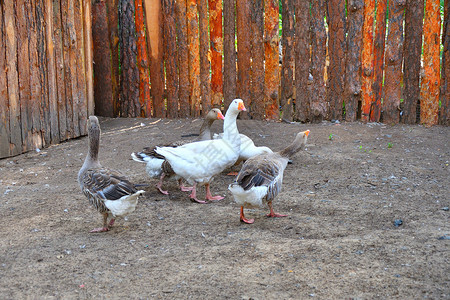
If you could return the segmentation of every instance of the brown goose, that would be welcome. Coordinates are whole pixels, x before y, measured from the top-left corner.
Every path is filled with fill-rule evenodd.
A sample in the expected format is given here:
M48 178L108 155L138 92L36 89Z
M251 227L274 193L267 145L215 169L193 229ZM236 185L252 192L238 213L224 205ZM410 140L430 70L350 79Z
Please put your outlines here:
M154 178L159 177L160 179L156 186L161 193L167 195L168 191L162 189L163 180L166 178L170 178L178 180L180 187L182 191L191 191L193 187L185 187L182 183L182 179L175 174L169 162L165 160L165 157L155 152L156 147L178 147L191 142L211 140L211 126L215 120L223 120L224 117L220 110L215 108L209 111L210 112L206 115L200 130L199 136L197 139L189 141L178 141L167 144L144 148L142 152L133 152L131 155L134 161L146 163L146 171L150 177Z
M281 151L273 153L259 155L251 158L246 161L237 176L234 182L230 184L228 188L234 196L235 202L241 205L240 219L242 222L250 224L254 222L254 219L246 219L244 215L244 208L260 207L266 202L271 212L266 216L271 217L283 217L287 215L278 214L273 211L272 202L281 190L282 185L283 173L290 158L305 145L310 131L308 130L297 134L295 139L291 145Z
M105 232L113 225L117 216L124 216L134 211L138 201L138 196L145 192L142 190L137 190L135 186L120 174L102 167L98 160L100 137L101 132L98 120L96 116L90 116L88 122L88 131L89 139L88 152L83 165L79 171L78 176L78 182L82 191L89 200L92 205L103 215L103 227L93 229L91 232ZM112 216L109 223L107 223L108 216Z

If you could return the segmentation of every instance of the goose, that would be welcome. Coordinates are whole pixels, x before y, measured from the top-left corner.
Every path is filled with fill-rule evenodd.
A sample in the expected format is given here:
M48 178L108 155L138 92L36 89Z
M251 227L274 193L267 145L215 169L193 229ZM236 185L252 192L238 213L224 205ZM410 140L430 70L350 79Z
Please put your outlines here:
M165 160L163 156L155 152L156 146L144 148L142 152L133 152L131 155L134 161L146 163L146 172L151 178L155 178L159 177L159 181L156 185L157 189L163 194L168 195L168 191L162 189L162 185L165 178L170 178L178 180L181 191L191 191L193 187L185 187L182 182L182 179L174 173L170 164ZM220 109L214 108L209 111L204 120L200 129L199 136L195 141L211 140L211 126L215 120L224 120L224 117ZM161 147L178 147L190 142L188 141L178 141L170 143L160 146Z
M252 224L255 219L246 219L244 215L244 208L260 207L266 202L270 210L268 217L285 217L285 215L275 213L272 206L272 202L281 190L283 177L283 173L290 158L305 145L310 131L306 130L297 134L292 144L281 151L273 153L258 155L247 160L242 167L234 182L230 184L228 188L233 195L235 202L241 206L240 217L241 222Z
M189 198L199 203L208 203L197 199L196 188L197 184L205 185L206 191L206 200L215 201L223 199L223 196L212 196L210 189L210 183L213 177L232 165L238 160L241 141L236 123L236 119L240 111L246 110L242 99L234 99L231 103L225 115L224 124L224 134L222 139L195 142L183 145L175 148L171 147L157 147L155 151L166 159L170 164L175 174L185 179L188 183L193 184L193 188Z
M99 148L101 131L98 119L94 116L90 116L88 122L88 152L84 162L78 173L78 182L82 191L89 201L103 216L103 227L93 229L89 232L106 232L114 224L116 216L124 216L134 211L138 201L138 197L145 191L136 189L136 186L120 174L102 167L98 159ZM107 222L108 217L111 217L109 224Z

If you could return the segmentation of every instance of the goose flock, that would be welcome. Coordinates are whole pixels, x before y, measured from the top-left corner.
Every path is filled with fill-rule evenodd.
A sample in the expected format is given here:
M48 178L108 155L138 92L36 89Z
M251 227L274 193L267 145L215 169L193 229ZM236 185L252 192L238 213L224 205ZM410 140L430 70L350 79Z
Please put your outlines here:
M168 191L162 188L164 179L168 178L178 180L181 191L190 191L190 199L195 202L204 204L223 199L220 195L213 196L210 190L214 177L229 168L244 161L242 168L228 188L237 204L241 206L240 215L240 221L249 224L253 223L255 219L247 219L244 215L244 208L262 207L266 203L270 211L267 217L283 217L287 215L274 213L272 203L281 190L284 171L292 156L305 146L310 130L298 133L291 145L280 151L274 153L269 147L257 147L249 137L238 132L236 120L240 112L246 110L243 100L236 99L231 102L225 116L217 109L213 109L207 114L201 127L199 137L195 140L187 142L174 142L169 144L155 145L143 148L141 152L133 152L131 156L133 160L146 164L146 172L152 178L159 178L156 188L162 193L167 195ZM90 232L107 232L114 223L117 216L121 217L133 212L136 208L139 196L145 193L120 173L103 167L98 160L101 133L98 118L91 115L88 120L88 152L84 162L78 174L78 182L82 191L89 201L103 217L103 227L95 228ZM212 136L211 131L211 126L215 120L224 120L223 127L223 133ZM196 188L200 186L204 186L206 190L206 200L198 200ZM186 187L184 181L192 186Z

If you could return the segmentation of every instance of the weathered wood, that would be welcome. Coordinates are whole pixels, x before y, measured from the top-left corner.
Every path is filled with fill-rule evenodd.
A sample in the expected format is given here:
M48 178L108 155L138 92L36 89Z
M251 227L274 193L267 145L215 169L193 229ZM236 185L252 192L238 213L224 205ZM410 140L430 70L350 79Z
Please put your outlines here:
M222 28L222 0L208 0L209 8L209 17L210 39L211 63L211 99L212 105L216 107L220 107L222 103L223 95L222 60L223 47Z
M227 109L232 100L236 98L236 59L235 36L235 0L223 0L224 37L224 61L223 82L224 104L224 108Z
M174 0L163 0L164 39L164 57L166 73L167 106L167 118L178 118L178 85L179 81L178 77L177 62L178 57L177 52L175 14L175 4Z
M385 61L385 97L383 103L383 122L389 124L398 124L400 117L400 103L402 95L401 90L402 71L403 49L403 15L405 2L402 0L392 0L389 5L389 28L386 46Z
M119 17L118 13L119 11L118 4L119 0L95 0L95 3L102 2L106 2L106 6L107 10L106 15L106 19L108 26L108 35L103 38L109 37L110 50L110 54L106 58L110 57L111 71L111 75L112 97L113 101L112 103L114 116L118 116L120 111L119 95L120 87L119 60L119 35L118 31L119 23ZM93 62L96 62L95 57ZM96 54L94 50L94 55Z
M207 0L198 0L197 4L199 19L199 37L200 45L199 49L200 61L200 87L201 95L202 113L204 117L212 107L211 98L210 66L211 54L209 50L208 20L208 13Z
M330 62L329 61L328 74L328 82L327 101L330 106L330 118L336 120L342 120L343 116L344 82L345 84L345 63L346 41L345 4L345 0L332 0L328 2L328 18L327 18L329 29L328 53Z
M237 41L237 97L242 99L247 107L251 107L250 84L251 56L251 30L249 20L251 18L250 5L250 1L246 0L236 0L236 19ZM249 118L248 112L240 112L240 118L245 119Z
M345 121L356 121L358 110L358 103L361 98L361 65L362 35L362 30L364 18L363 12L364 12L364 0L349 0L347 6L348 11L347 22L348 26L347 35L347 48L346 69L346 73L344 93L345 115Z
M375 11L375 0L365 0L364 13L363 40L363 45L361 57L362 61L362 75L361 80L362 84L361 89L362 94L361 113L361 120L364 122L368 122L370 117L370 107L372 102L373 96L372 83L373 85L373 57L373 30Z
M178 53L179 86L179 110L178 114L180 118L185 118L190 116L190 111L189 96L190 92L189 77L189 66L188 43L187 18L186 11L187 0L177 0L176 3L176 23L177 31Z
M423 47L423 67L424 75L421 81L420 100L420 123L429 126L436 125L438 122L439 100L440 72L440 0L427 0L426 2L424 24Z
M265 84L264 83L265 78L264 65L264 60L263 58L265 53L264 36L264 14L263 1L252 1L250 22L251 24L251 55L252 59L251 66L250 104L246 104L251 118L263 120L265 116L265 109L264 100L265 96L264 91Z
M0 158L6 157L11 155L10 149L10 145L9 114L9 103L7 85L7 76L6 72L0 72ZM6 40L6 28L4 16L4 7L0 6L0 41L2 41L0 44L0 70L6 70L7 66L6 53L6 43L2 42Z
M265 28L265 91L265 118L273 120L278 120L280 116L279 113L279 101L278 88L280 80L279 59L279 4L278 0L264 0L265 20L264 24Z
M418 0L414 1L407 1L406 5L405 20L405 36L404 49L407 49L404 54L404 72L403 76L404 80L404 104L402 120L406 123L411 124L415 124L417 120L417 104L419 100L420 90L420 74L421 62L422 40L423 27L424 7L424 0Z
M153 117L165 117L165 108L163 96L164 92L164 79L163 56L163 44L162 31L163 27L162 20L162 9L160 0L144 0L145 15L146 19L147 38L148 52L150 60L150 71L151 91L151 95L153 103Z
M440 124L450 126L450 83L449 85L450 77L450 35L449 6L449 0L445 0L444 9L444 27L442 40L443 48L442 62L441 85L441 98L440 120Z
M189 62L189 71L190 93L190 109L192 117L198 117L200 113L200 69L199 46L199 34L197 8L197 0L187 0L187 14L188 40Z
M150 97L150 90L148 68L148 62L147 47L145 35L144 16L142 0L135 0L135 19L137 42L137 65L139 73L139 101L141 109L139 116L144 117L151 117L151 111L152 109Z
M114 105L115 102L113 96L113 82L112 77L114 73L112 69L110 44L108 36L107 9L105 2L102 1L94 2L92 7L93 11L92 29L93 43L93 58L95 63L93 68L95 76L94 81L95 109L95 114L99 116L112 117L116 116Z
M281 80L281 87L280 104L282 113L281 115L281 119L288 122L293 121L293 107L294 91L293 87L294 81L294 37L295 33L294 20L294 0L282 0L282 57Z
M386 33L386 20L387 0L379 0L377 4L376 27L375 31L374 46L374 69L373 82L372 86L373 94L372 101L370 109L370 122L379 122L381 113L381 106L382 92L383 82L384 60L385 41Z
M310 5L310 1L296 1L295 4L295 62L295 101L296 119L302 122L310 121L309 113L310 115L310 101L308 87L308 83L310 63L310 34L309 30L310 18L309 9Z
M92 33L92 16L91 1L83 0L83 14L84 24L83 28L84 42L84 51L86 84L87 92L87 116L93 115L95 110L93 81L94 77L93 72L93 56Z

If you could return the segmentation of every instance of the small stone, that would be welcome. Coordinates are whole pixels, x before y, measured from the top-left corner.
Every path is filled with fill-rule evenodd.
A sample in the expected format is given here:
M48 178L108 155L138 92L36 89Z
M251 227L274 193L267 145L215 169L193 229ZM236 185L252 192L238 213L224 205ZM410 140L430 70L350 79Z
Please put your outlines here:
M449 207L443 207L442 210L447 211L449 211Z
M403 223L404 222L400 219L396 219L395 221L394 219L394 226L397 227L401 226Z

